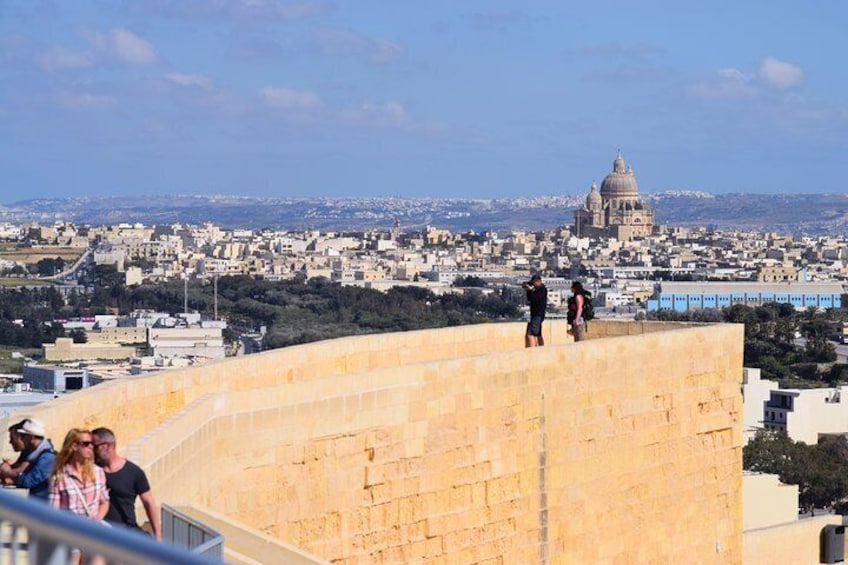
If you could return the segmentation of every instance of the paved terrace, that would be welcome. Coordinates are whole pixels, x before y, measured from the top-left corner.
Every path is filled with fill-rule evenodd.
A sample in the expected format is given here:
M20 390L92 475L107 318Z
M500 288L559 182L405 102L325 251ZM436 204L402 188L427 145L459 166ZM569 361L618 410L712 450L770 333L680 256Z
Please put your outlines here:
M57 442L69 427L106 425L114 428L125 452L147 469L158 498L242 529L246 540L230 558L265 560L272 554L299 562L330 560L339 563L505 563L668 562L741 563L741 400L742 326L702 326L673 323L591 322L588 342L569 344L563 321L546 322L546 348L523 350L524 323L505 323L346 338L299 346L106 384L66 396L29 412L45 422Z

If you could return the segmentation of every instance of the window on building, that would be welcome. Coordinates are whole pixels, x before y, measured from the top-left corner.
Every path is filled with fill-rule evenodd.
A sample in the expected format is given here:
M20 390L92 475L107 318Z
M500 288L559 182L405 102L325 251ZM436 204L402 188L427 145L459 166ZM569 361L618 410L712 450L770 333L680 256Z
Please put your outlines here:
M68 376L65 380L65 386L66 390L79 390L83 388L83 378L80 376Z

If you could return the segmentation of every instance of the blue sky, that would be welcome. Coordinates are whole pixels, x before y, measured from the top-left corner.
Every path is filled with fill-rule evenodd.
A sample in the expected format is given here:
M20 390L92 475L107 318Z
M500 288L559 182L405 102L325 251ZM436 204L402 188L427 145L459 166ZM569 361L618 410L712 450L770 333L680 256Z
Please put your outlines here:
M848 3L840 1L662 2L561 1L221 0L96 0L86 1L0 0L0 203L44 196L198 193L267 196L382 196L497 197L582 193L609 172L618 148L634 167L642 191L693 189L720 192L839 192L846 187L826 180L835 173L841 178L848 146L848 76L843 58L848 46Z

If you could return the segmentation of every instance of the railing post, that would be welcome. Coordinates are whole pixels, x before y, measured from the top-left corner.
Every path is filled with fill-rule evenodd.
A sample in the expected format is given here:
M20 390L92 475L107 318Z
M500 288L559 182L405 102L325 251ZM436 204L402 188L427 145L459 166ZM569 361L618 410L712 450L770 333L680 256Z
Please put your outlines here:
M28 545L28 561L29 565L66 565L70 562L69 557L69 548L65 544L42 538L30 538Z
M26 563L30 565L67 565L77 547L84 555L100 555L109 563L119 563L139 565L209 565L222 562L200 554L203 546L195 553L174 547L120 527L106 528L90 520L51 508L42 502L15 495L0 489L0 565ZM222 536L210 528L203 533L210 538L208 543L221 549L224 541ZM189 517L178 515L188 523L193 522ZM26 543L21 542L25 531Z

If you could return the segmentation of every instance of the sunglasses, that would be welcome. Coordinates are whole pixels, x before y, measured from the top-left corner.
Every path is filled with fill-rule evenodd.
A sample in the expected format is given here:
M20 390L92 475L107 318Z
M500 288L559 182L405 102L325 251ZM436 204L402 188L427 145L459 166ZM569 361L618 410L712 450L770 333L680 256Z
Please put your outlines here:
M92 447L94 446L94 442L92 441L82 441L77 444L83 447Z

